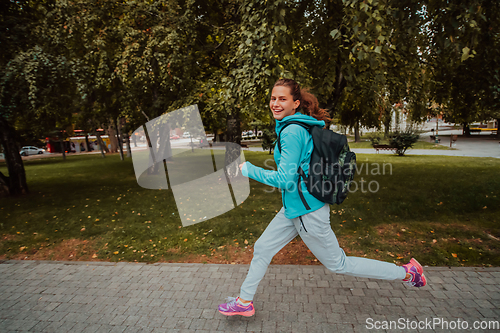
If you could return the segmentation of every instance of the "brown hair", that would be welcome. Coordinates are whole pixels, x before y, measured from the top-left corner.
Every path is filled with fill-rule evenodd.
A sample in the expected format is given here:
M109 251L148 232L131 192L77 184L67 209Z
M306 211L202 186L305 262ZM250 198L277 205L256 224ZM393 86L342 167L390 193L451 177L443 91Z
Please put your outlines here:
M305 114L313 117L318 120L322 120L328 124L331 120L329 113L325 110L319 108L319 103L315 95L309 92L308 89L301 89L299 84L295 81L291 79L279 79L273 86L284 86L289 88L294 101L299 100L300 104L297 111L303 110Z

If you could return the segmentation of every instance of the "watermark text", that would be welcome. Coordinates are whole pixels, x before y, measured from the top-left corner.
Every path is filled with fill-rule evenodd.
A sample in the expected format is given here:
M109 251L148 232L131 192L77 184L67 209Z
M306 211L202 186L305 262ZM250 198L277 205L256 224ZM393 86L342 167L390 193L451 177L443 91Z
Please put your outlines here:
M366 318L366 328L369 330L373 329L378 330L427 330L425 329L450 331L457 330L500 330L500 321L488 320L475 321L471 323L468 321L458 318L452 320L436 317L438 318L425 318L425 320L414 320L406 318L400 318L397 320L375 320L372 318Z

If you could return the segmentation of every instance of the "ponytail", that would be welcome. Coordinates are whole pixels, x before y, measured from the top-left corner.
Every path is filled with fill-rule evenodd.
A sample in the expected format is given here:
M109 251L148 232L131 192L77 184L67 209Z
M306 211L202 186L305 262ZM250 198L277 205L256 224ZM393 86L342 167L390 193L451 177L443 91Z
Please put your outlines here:
M306 89L301 89L301 102L300 107L304 112L304 113L313 117L318 120L323 120L326 124L330 123L331 119L329 113L324 109L319 109L319 103L316 96L311 93Z
M289 88L294 101L299 100L300 104L297 111L303 111L304 114L311 116L318 120L323 120L327 124L331 123L331 119L329 113L325 110L319 108L319 103L316 97L306 89L301 89L298 83L291 79L279 79L273 86L285 86Z

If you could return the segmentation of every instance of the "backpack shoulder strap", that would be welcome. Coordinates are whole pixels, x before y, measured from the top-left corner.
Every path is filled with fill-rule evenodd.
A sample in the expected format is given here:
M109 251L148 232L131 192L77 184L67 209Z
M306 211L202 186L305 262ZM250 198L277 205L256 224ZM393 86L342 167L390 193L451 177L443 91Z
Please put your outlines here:
M283 127L278 134L278 140L277 138L278 145L278 149L281 154L281 143L280 139L281 133L284 129L290 125L294 124L302 126L304 128L309 131L312 126L298 121L291 121L287 123L283 126Z
M305 174L300 165L298 169L299 177L297 181L297 186L299 194L299 196L304 205L307 211L311 209L306 200L303 194L301 188L300 183L301 175L304 180L305 180ZM281 140L280 142L281 132L288 126L294 124L299 125L304 128L310 133L313 126L301 122L295 121L290 121L281 129L278 135L278 149L281 154Z

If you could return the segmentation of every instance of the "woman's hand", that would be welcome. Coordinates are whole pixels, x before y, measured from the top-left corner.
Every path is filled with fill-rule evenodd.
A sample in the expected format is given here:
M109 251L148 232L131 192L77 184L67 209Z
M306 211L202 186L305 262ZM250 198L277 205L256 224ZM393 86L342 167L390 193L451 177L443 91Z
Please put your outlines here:
M241 163L239 166L240 171L242 171L242 166L243 168L244 163Z

